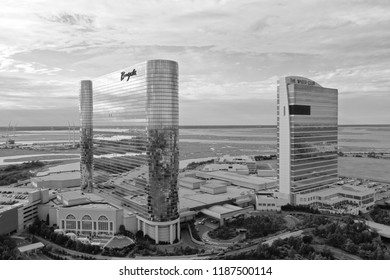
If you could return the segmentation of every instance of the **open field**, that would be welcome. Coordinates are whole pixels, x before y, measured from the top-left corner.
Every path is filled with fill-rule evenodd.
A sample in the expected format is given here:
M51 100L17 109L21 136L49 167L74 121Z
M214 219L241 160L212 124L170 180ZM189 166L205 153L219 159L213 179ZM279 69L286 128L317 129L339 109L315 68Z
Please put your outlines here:
M51 154L56 153L65 154L74 154L79 153L79 149L58 150L57 151L53 150L37 150L19 149L0 149L0 157L14 156L23 155L27 155L46 154Z
M75 154L77 155L59 155L41 156L37 156L25 157L9 159L5 159L4 162L17 163L29 161L34 161L38 160L43 161L48 160L59 159L57 160L68 159L75 159L79 158L79 155Z
M339 157L339 162L338 167L340 176L343 176L355 178L368 179L390 182L390 160L380 159L367 158L349 157Z

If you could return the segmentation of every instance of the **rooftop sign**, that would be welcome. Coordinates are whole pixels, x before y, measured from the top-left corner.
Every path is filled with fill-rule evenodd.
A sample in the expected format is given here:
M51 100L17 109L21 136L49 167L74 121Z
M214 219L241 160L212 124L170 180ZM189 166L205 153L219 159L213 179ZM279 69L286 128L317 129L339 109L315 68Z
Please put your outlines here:
M130 77L136 75L137 73L135 69L133 69L132 72L130 72L126 73L125 71L121 72L121 81L127 77L127 81L129 81Z
M290 84L297 84L311 86L320 86L317 83L311 80L301 77L287 77L287 83Z

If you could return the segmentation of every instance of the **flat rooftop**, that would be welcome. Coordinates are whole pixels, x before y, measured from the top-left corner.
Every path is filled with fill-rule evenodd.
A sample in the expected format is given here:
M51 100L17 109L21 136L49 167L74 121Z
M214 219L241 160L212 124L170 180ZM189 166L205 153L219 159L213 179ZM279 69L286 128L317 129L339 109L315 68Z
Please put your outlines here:
M89 193L83 192L80 190L75 190L73 191L69 191L58 193L57 195L61 196L63 200L68 200L66 201L81 199L86 199L92 202L101 202L105 200L101 197L93 193Z
M146 195L128 195L130 196L126 196L123 198L129 201L131 201L139 205L146 205L147 203L147 199Z
M206 207L209 205L226 202L235 199L249 195L247 194L252 192L246 188L239 187L235 186L227 186L227 192L225 193L210 195L212 194L205 193L199 190L195 190L179 187L179 209L189 209L201 207Z
M19 247L18 246L18 250L22 253L37 249L43 248L45 246L42 242L39 242L35 243Z
M268 178L254 176L237 174L237 173L225 171L213 171L209 172L197 172L197 174L201 174L205 176L208 176L220 179L223 179L231 181L239 181L245 183L257 185L267 184L267 183L271 184L276 182L276 180Z
M203 180L192 178L194 177L182 177L177 179L182 182L193 183L199 183L203 182Z
M331 188L326 189L314 192L315 193L320 196L328 196L338 194L340 193L345 194L360 196L370 195L375 193L375 190L366 188L359 186L344 185L344 186L331 187Z
M101 210L117 210L118 208L113 205L112 205L108 203L90 203L88 204L78 205L67 207L68 208L74 208L83 209L94 210L92 209Z

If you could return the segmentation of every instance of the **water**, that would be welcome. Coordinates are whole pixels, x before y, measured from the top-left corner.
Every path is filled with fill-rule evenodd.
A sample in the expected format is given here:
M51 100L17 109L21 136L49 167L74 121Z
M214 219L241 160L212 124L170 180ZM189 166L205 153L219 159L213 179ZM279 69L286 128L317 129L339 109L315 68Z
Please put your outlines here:
M277 130L275 126L259 127L233 126L235 127L184 127L179 130L180 159L201 158L212 156L218 156L222 154L251 154L276 153L276 136ZM390 152L390 125L386 126L339 126L339 147L342 152L360 151L369 151ZM66 127L46 128L40 127L38 128L25 128L25 130L18 129L15 133L15 139L16 143L28 144L39 143L73 143L73 138L79 142L79 133L78 128L69 132ZM6 128L0 128L0 144L5 143L7 134ZM12 138L14 133L12 130Z

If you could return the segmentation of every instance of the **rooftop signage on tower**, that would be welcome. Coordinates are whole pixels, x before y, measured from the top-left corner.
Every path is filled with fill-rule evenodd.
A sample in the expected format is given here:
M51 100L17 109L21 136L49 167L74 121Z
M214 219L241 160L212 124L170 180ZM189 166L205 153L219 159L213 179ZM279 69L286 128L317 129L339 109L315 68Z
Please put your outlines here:
M288 79L288 83L298 84L312 86L316 86L316 83L315 82L308 79L299 78L295 77L289 77Z
M127 77L127 81L129 81L130 77L136 75L137 73L135 69L133 69L132 72L130 72L126 73L125 71L121 72L121 81L126 77Z

